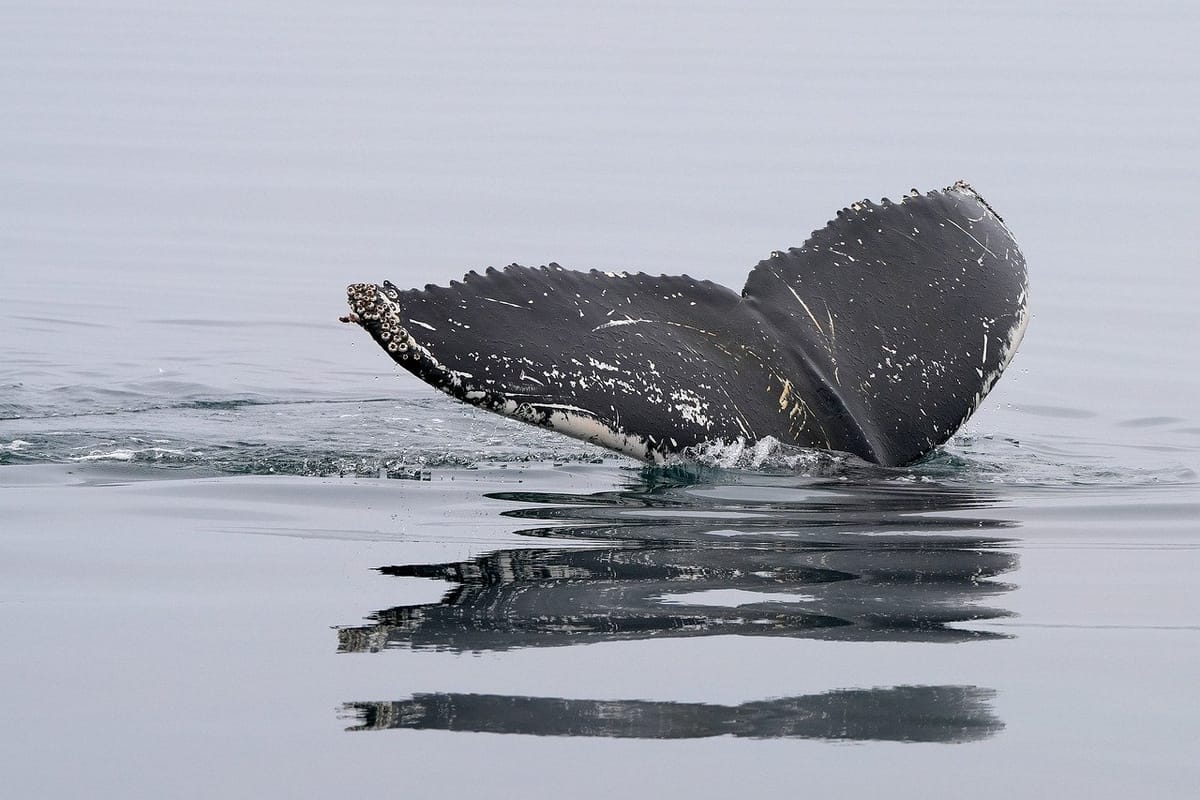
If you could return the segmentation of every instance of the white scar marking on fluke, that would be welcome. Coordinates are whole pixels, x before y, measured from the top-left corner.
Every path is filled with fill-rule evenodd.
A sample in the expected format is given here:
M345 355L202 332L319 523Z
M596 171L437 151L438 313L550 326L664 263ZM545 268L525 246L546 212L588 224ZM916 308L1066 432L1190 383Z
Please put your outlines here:
M537 384L540 386L545 386L544 382L527 374L523 369L520 374L519 379L522 380L532 382Z
M789 290L800 304L820 333L824 334L824 330L805 302L795 291L789 284L788 287Z
M806 303L785 279L773 270L769 271L785 286L802 307L818 330L824 336L824 331L821 325Z
M436 332L437 329L431 325L425 322L418 320L410 318L408 323L420 326L430 331Z
M531 310L526 306L519 305L511 302L488 297L484 297L483 299L491 302L504 305L523 310Z
M535 406L540 409L549 409L557 411L567 411L578 414L583 414L592 415L592 412L584 408L568 404L544 403L539 402Z
M946 221L948 222L967 236L978 245L986 252L994 258L998 258L994 252L990 250L987 246L972 234L957 223L952 220L948 219Z
M836 384L840 386L839 367L835 353L836 345L836 334L833 316L827 302L826 305L827 316L829 324L828 350L831 361L833 365L833 376Z
M672 407L682 415L684 419L695 424L711 429L712 422L706 413L710 404L694 391L686 389L679 389L672 394L672 399L677 402Z
M609 321L602 324L592 329L592 333L603 329L634 324L645 323L651 323L655 320L645 319L635 319L627 317L625 319Z

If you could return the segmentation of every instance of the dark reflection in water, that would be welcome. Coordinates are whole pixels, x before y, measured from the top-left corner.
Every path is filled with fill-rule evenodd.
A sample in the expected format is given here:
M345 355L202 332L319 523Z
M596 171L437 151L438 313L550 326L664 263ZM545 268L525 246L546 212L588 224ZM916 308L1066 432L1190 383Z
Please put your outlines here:
M968 686L905 686L879 689L850 689L728 706L700 703L583 700L471 694L418 694L405 701L347 704L346 710L360 721L352 730L422 729L559 736L662 739L704 738L727 735L745 738L787 738L932 742L967 742L985 738L1004 728L989 707L992 691Z
M453 586L439 602L395 607L372 614L372 625L339 629L339 648L343 653L408 648L477 652L667 637L741 635L864 641L954 643L1004 635L970 628L969 622L1006 616L1011 613L990 603L1011 588L995 578L1018 566L1002 532L1012 523L970 513L994 505L997 498L973 489L917 483L836 481L725 472L701 481L695 473L659 470L642 472L640 482L622 491L584 495L532 492L495 494L489 497L525 504L507 516L553 523L521 532L547 541L546 546L500 550L463 562L381 567L383 574L445 580ZM843 691L749 703L740 706L451 694L419 695L409 700L347 704L363 729L404 727L562 735L676 738L721 736L963 741L983 737L1002 727L989 710L990 690L968 686L906 686Z
M992 578L1015 568L1017 558L1001 537L980 535L1007 526L1004 522L967 516L929 516L933 512L970 510L985 501L977 494L918 486L860 487L809 485L802 489L740 485L711 486L661 485L587 496L517 492L493 497L538 505L505 512L514 517L584 523L526 530L523 534L544 539L610 542L599 547L561 546L499 550L462 563L394 565L379 570L388 575L440 579L454 586L439 602L395 607L372 614L373 625L339 630L341 651L372 651L387 647L413 647L475 652L646 638L734 634L860 640L953 642L1000 635L957 625L1009 613L983 604L1010 587Z

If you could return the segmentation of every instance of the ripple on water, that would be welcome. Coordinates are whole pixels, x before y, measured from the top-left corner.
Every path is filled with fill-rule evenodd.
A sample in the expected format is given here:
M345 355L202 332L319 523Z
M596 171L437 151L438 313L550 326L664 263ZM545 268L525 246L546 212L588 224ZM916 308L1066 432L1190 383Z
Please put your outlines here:
M45 391L22 385L5 407L7 436L0 438L0 464L120 462L171 472L318 476L343 475L420 479L432 468L469 468L480 464L541 462L582 463L624 459L605 450L467 407L437 395L367 398L320 396L284 398L249 392L228 394L204 386L166 378L111 387L61 386ZM844 454L790 447L769 438L754 444L710 443L693 448L672 465L705 480L742 471L864 481L1015 485L1025 487L1091 487L1192 483L1197 476L1188 464L1195 446L1176 417L1149 417L1120 421L1111 428L1138 437L1128 441L1098 440L1065 432L1061 421L1095 416L1091 412L1045 406L1025 406L1013 411L1047 420L1045 428L1033 427L1023 439L966 430L920 462L901 468L883 468Z

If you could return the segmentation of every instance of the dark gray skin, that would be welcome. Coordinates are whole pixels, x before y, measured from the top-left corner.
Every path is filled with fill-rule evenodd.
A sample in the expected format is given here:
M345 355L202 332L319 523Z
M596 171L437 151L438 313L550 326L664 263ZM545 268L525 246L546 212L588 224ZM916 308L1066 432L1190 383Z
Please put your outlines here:
M459 400L656 462L708 441L753 443L769 436L787 445L849 452L885 467L913 463L947 440L977 408L1016 351L1027 321L1027 273L1024 258L1003 221L970 186L963 184L894 202L852 204L798 248L774 253L752 270L742 294L692 277L571 271L554 264L539 268L517 266L466 275L462 283L402 291L391 285L356 284L347 288L352 313L342 320L359 324L408 371Z

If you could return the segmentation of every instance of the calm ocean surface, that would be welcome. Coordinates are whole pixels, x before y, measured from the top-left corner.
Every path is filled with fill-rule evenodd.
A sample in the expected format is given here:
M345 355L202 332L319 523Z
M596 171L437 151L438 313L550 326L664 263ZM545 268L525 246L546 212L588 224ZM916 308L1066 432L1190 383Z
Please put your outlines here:
M794 3L253 3L4 3L0 53L0 527L0 761L6 797L327 797L335 794L524 797L770 797L788 795L1192 797L1200 777L1200 310L1200 98L1199 10L1191 3L1006 4L992 8L858 2L804 10ZM347 282L440 283L507 262L689 274L737 287L767 252L796 245L848 203L969 179L1011 226L1030 264L1033 318L1016 361L966 429L921 465L885 471L828 454L775 453L658 469L456 404L399 371L360 329L338 324Z

